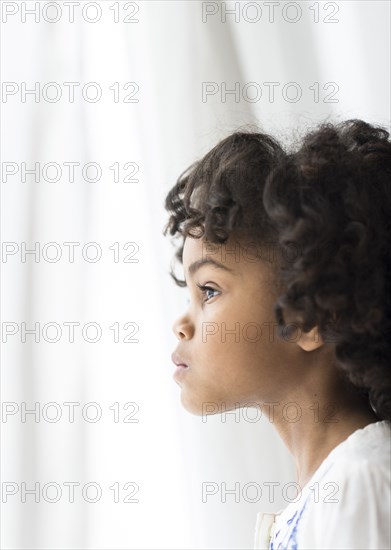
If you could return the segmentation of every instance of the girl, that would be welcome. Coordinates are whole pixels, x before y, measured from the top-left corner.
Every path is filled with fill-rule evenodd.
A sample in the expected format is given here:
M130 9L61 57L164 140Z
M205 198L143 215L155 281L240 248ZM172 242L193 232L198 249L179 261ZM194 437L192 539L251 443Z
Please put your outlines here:
M300 497L275 514L257 514L254 548L343 549L378 549L391 547L390 524L390 437L391 433L390 284L391 144L388 131L356 119L338 124L324 123L308 133L296 151L285 153L275 139L262 133L236 132L219 143L203 158L189 167L166 196L165 208L171 213L163 233L182 238L175 256L184 266L185 281L171 274L177 285L189 287L189 306L173 327L179 342L172 358L177 367L174 377L181 389L181 402L188 411L196 415L253 404L266 413L295 459ZM298 412L297 421L287 421L288 409ZM262 338L254 339L254 328L261 329Z

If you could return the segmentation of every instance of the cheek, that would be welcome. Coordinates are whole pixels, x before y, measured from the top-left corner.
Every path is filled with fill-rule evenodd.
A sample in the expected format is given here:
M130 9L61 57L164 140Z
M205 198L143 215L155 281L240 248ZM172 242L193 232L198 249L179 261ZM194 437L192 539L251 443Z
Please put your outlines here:
M218 308L209 315L209 321L203 323L201 329L201 336L205 342L208 333L213 336L216 345L220 343L252 349L256 347L260 344L265 334L268 334L270 325L275 321L273 311L273 303L266 303L266 300L261 300L259 294L251 295L235 299L226 303L223 308ZM212 342L212 337L208 336L208 341Z
M256 363L262 355L262 350L268 339L268 326L263 323L270 321L259 305L254 307L254 304L244 303L242 307L233 304L229 307L214 312L210 311L209 320L201 323L197 340L197 352L200 368L211 371L210 373L223 371L227 374L231 372L242 371L246 364L251 365Z
M212 314L210 318L210 326L204 325L204 342L200 347L204 361L208 360L218 368L237 372L241 375L244 371L258 373L260 365L267 369L269 363L273 361L278 351L277 333L275 327L275 320L273 308L274 304L274 297L269 290L269 295L265 297L264 293L253 292L232 301L223 309L216 311L212 322ZM211 332L216 331L213 335L205 333L209 327Z

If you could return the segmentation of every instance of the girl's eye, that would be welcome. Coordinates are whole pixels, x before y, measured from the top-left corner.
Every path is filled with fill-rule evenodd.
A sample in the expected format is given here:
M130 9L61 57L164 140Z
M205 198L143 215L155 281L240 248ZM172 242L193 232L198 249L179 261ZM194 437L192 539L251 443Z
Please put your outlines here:
M202 294L205 295L206 295L206 299L203 301L207 301L210 299L214 297L215 296L210 296L206 293L211 292L217 293L220 292L216 290L211 287L203 285L197 283L196 286L200 289Z

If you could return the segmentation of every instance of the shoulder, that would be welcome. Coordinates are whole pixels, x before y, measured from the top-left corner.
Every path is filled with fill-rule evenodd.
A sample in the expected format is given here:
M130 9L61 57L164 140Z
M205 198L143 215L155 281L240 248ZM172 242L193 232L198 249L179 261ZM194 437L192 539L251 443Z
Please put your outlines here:
M370 484L373 489L384 484L384 488L389 487L391 479L391 423L383 421L368 426L355 432L344 442L331 458L330 464L321 478L333 480L346 492L340 494L342 501L350 495L345 493L354 491L360 495L365 484Z
M368 426L364 429L358 430L344 442L332 457L329 465L321 479L338 482L339 486L347 492L356 491L359 496L365 484L376 485L388 487L391 479L391 426L389 422L383 421ZM349 495L341 492L341 500L345 499Z
M389 519L391 515L391 431L389 423L377 423L361 434L360 431L337 452L322 476L309 486L301 524L298 534L298 543L304 548L390 548L391 538Z

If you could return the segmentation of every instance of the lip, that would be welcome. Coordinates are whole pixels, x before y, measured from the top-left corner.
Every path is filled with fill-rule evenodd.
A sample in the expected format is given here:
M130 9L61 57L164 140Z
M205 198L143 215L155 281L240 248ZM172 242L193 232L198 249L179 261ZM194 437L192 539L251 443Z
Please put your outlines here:
M186 373L189 369L189 367L182 365L178 365L180 366L177 366L173 374L173 379L177 381L181 379Z
M189 367L189 366L178 354L174 352L171 356L172 361L177 367L177 372L178 370L179 369L184 369Z
M187 365L181 357L175 352L171 354L171 358L173 362L176 366L175 372L173 373L173 377L175 381L179 383L179 381L188 370L189 369L189 365Z

